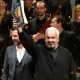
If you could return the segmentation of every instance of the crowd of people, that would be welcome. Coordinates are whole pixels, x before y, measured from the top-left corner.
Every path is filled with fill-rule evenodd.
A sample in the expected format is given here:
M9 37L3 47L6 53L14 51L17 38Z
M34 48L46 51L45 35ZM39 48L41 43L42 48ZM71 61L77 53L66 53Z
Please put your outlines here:
M35 0L35 3L34 0L23 0L24 13L26 18L28 22L26 23L21 24L20 28L19 26L18 28L18 22L15 15L15 12L10 9L11 4L10 4L9 0L0 0L0 80L78 80L77 75L78 74L80 73L80 4L78 0L75 1L77 1L75 5L74 12L72 12L72 10L70 0ZM21 0L17 0L17 2L14 6L18 3L22 4L21 3ZM20 7L19 9L22 9L21 6L22 8L21 4ZM23 16L23 14L21 11L21 16ZM25 17L22 17L22 18L23 19ZM20 13L19 11L17 12ZM42 33L41 31L42 29Z

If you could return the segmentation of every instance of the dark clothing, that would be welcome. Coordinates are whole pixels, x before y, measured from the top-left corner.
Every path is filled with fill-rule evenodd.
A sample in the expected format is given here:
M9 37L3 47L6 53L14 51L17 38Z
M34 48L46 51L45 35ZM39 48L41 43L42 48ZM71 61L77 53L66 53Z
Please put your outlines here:
M7 5L8 3L7 10L11 11L12 4L12 0L7 0Z
M16 56L16 60L14 61L16 61L15 65L14 78L13 80L20 80L20 73L22 62L19 63L17 58Z
M2 78L2 80L34 80L34 68L32 62L32 58L28 53L26 50L25 53L21 61L20 65L17 64L19 64L16 59L16 54L17 56L16 51L17 53L16 48L16 47L17 46L13 45L9 47L8 47L6 51L5 59L4 64ZM15 75L16 72L17 75Z
M13 18L11 13L7 14L6 13L2 20L1 22L0 29L0 35L4 35L3 36L5 35L9 35L9 29L10 29L13 27L13 23L12 22Z
M28 32L26 32L30 35L33 35L37 33L38 31L39 33L39 31L44 24L47 20L47 17L45 17L41 20L38 19L40 18L35 18L29 21L28 26ZM40 39L37 43L41 44L45 44L43 38L41 41Z
M76 75L73 73L74 74L69 74L72 72L70 71L74 72L75 70L75 66L72 55L71 54L68 50L60 46L55 50L58 50L57 55L55 59L55 62L51 54L51 50L45 45L38 44L34 43L34 41L29 37L31 36L29 36L23 32L22 32L20 33L19 34L20 40L26 49L27 51L28 49L29 54L31 54L35 61L35 76L36 80L76 80ZM28 42L25 42L26 41Z
M41 20L38 19L40 18L35 18L29 21L28 27L29 25L28 30L28 34L32 35L33 34L37 34L35 33L39 32L40 29L44 24L47 20L47 17L45 17Z
M76 40L74 41L77 41L73 44L75 45L73 48L74 58L77 66L80 67L80 22L77 22L73 21L71 22L70 22L66 25L68 25L68 30L70 31L74 31L75 32ZM79 71L80 73L80 68Z
M11 14L6 14L5 12L5 15L2 20L1 22L0 29L0 40L1 38L0 43L0 68L2 68L4 59L5 51L7 47L7 45L8 47L11 40L10 35L10 30L12 27L12 20L13 18Z
M60 35L60 39L59 44L60 45L65 48L67 48L72 54L74 44L73 44L75 40L74 37L75 39L74 34L74 32L70 31L63 30Z
M5 53L7 46L9 46L8 42L9 44L8 40L9 42L9 38L4 39L0 38L3 40L0 40L0 69L4 68L3 67L4 59Z
M75 61L77 56L78 58L80 51L80 38L76 36L75 32L73 31L66 31L64 30L60 35L60 39L59 43L62 47L67 48L72 54ZM78 34L77 33L77 35L78 35Z
M30 10L31 11L27 11L26 7L24 7L24 11L27 19L29 21L37 16L36 12L33 6Z
M80 4L80 0L75 0L76 5Z
M5 53L7 46L9 46L11 41L12 41L10 37L10 36L9 32L10 34L9 30L12 28L13 24L12 26L12 20L13 18L11 14L9 13L8 15L6 10L4 17L2 19L0 26L0 72L2 70L3 66L4 59ZM1 73L2 75L2 72ZM0 77L1 77L1 76L0 75Z
M77 34L76 35L80 36L80 22L77 22L74 21L67 23L67 30L72 31L73 31Z
M73 17L72 16L72 12L70 0L48 0L47 4L48 10L49 13L52 14L53 14L55 10L56 10L59 5L63 6L62 7L60 11L58 11L60 12L55 15L59 14L63 16L66 20L68 23L69 19L69 16Z

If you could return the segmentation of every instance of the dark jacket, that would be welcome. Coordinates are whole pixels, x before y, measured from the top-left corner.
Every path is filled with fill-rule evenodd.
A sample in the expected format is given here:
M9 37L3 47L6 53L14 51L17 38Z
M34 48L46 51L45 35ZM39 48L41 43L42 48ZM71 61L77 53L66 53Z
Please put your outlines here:
M28 52L31 54L35 61L35 74L36 80L76 80L76 76L74 72L75 72L75 66L72 55L71 54L68 50L64 48L59 46L56 50L58 50L57 55L55 61L53 59L50 52L49 48L47 46L34 43L34 42L28 35L23 32L19 33L20 40Z
M3 69L2 80L14 80L13 77L14 79L14 74L16 66L15 67L16 61L16 47L17 46L13 45L7 48L5 58L4 65ZM20 75L20 77L19 75L20 80L34 80L34 69L32 63L32 57L28 54L29 53L25 51L25 53L22 59L22 64L20 70L19 68Z
M38 31L39 33L39 31L45 23L46 22L48 18L46 16L41 20L40 21L38 17L37 17L29 21L28 28L28 32L26 32L30 35L33 35L37 33ZM37 42L37 43L41 44L45 44L44 39L42 39Z
M63 16L66 20L67 22L69 20L69 16L72 17L72 12L70 0L48 0L47 4L48 10L48 11L50 14L54 14L54 12L58 7L60 4L62 7L59 12L60 13L58 13L55 15L59 14Z

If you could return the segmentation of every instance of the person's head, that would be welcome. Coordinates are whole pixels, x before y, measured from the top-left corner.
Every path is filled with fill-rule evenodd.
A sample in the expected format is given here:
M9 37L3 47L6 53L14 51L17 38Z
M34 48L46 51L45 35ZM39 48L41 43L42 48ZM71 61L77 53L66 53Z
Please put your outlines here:
M38 1L35 6L35 9L38 16L42 16L45 15L46 11L46 6L45 2L41 1Z
M33 3L33 0L24 0L24 4L26 8L32 7Z
M60 15L56 15L52 18L50 26L54 27L58 29L61 27L64 29L66 28L66 22L64 18Z
M7 4L6 0L0 0L0 9L6 9L7 5Z
M76 5L76 6L74 10L73 17L76 18L80 18L80 4Z
M46 29L45 34L45 42L48 48L52 49L53 50L57 48L58 47L59 37L59 33L58 29L57 29L53 27L50 27Z
M19 45L20 43L18 32L19 31L15 28L12 28L11 33L11 35L13 42L15 45Z

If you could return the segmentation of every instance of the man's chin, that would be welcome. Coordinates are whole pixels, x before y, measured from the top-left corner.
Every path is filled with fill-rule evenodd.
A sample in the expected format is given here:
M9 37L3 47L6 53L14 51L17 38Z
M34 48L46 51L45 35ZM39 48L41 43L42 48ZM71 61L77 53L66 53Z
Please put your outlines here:
M14 43L14 45L17 45L17 43Z
M54 50L55 47L53 46L47 46L50 50Z

